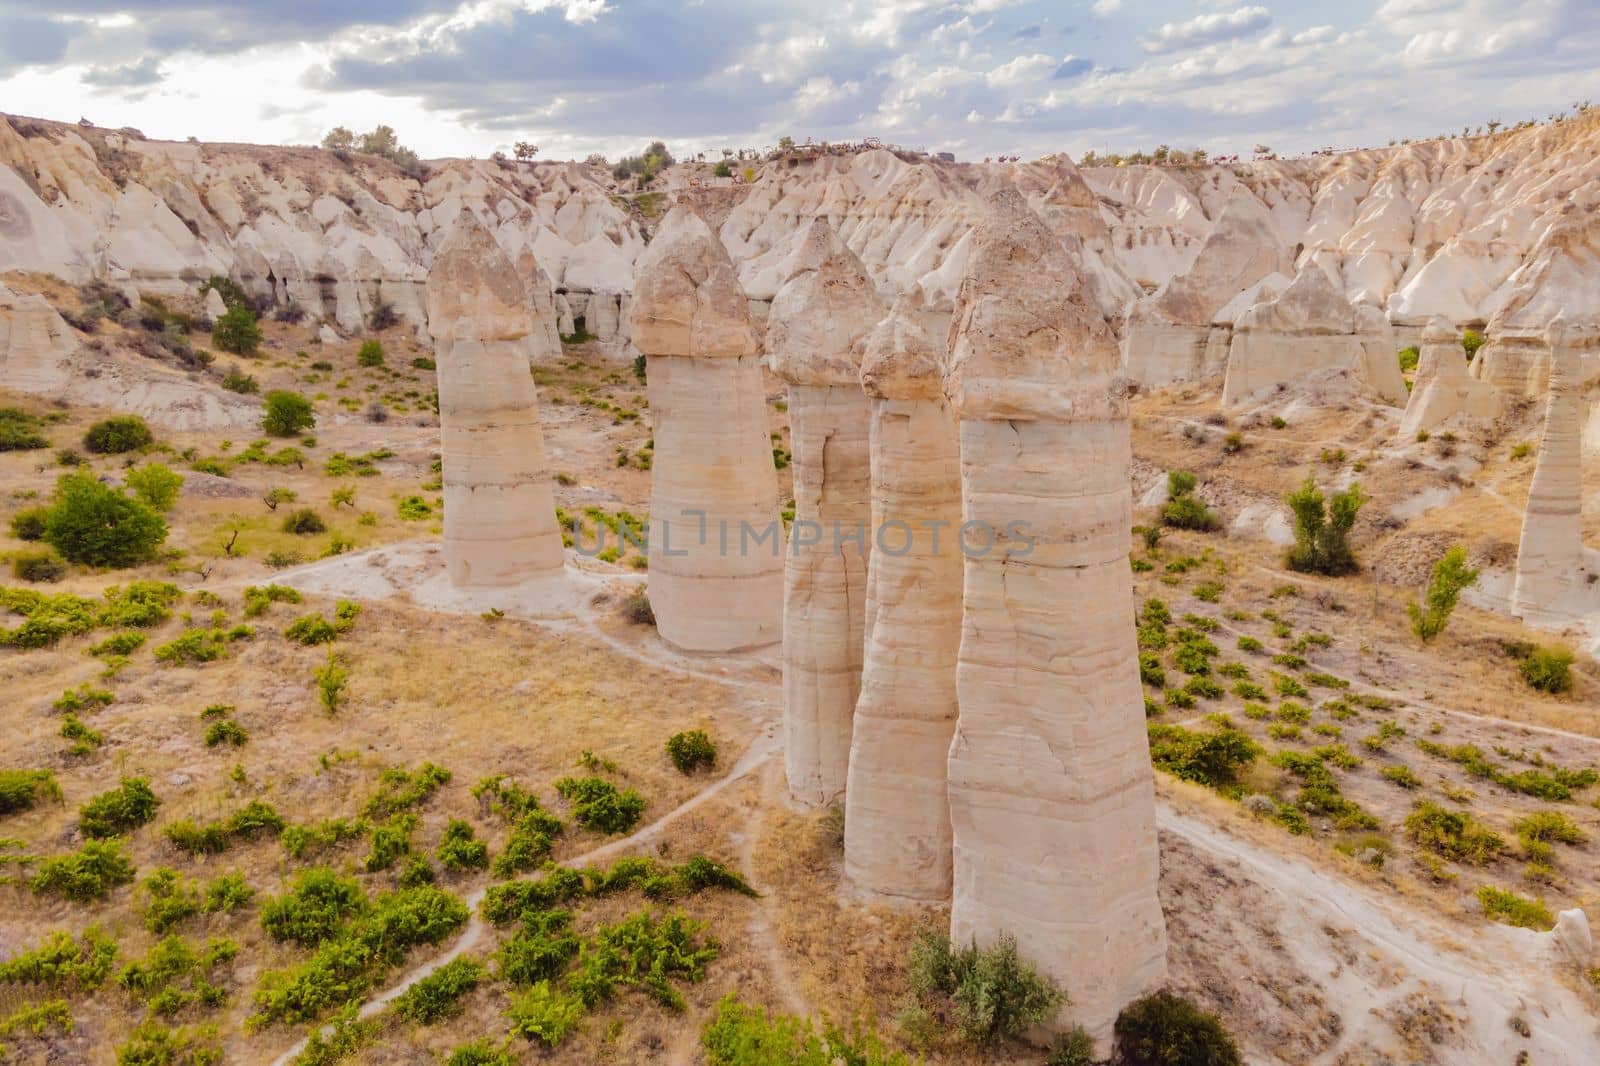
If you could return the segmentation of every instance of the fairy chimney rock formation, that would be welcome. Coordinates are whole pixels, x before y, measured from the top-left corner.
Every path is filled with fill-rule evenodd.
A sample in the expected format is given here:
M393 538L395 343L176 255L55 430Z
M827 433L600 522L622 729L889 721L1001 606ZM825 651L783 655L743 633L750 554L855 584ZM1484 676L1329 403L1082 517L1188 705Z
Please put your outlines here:
M860 341L884 313L882 305L860 261L821 218L811 223L789 261L769 313L767 339L771 369L787 382L795 510L785 568L783 650L785 762L790 794L809 806L826 806L844 794L851 747L851 725L859 692L864 638L867 561L870 553L870 415L860 383Z
M1051 1029L1081 1024L1107 1053L1114 1020L1126 1003L1164 982L1167 933L1157 896L1158 858L1153 784L1137 663L1128 546L1131 534L1130 429L1126 382L1119 377L1117 343L1104 317L1084 296L1081 265L1013 193L1001 192L977 231L956 304L946 390L959 421L964 534L963 627L957 669L959 716L948 764L953 849L952 940L988 944L1013 934L1024 956L1060 983L1069 1001Z
M1389 403L1402 404L1406 397L1389 325L1377 308L1353 306L1321 266L1309 261L1283 292L1244 311L1235 321L1222 398L1224 406L1237 406L1268 391L1303 380L1320 371L1345 371Z
M951 832L947 792L948 758L957 715L956 663L961 637L961 554L956 541L961 522L961 477L956 421L943 395L943 338L931 340L917 295L899 297L891 311L866 338L860 378L871 405L872 528L883 538L868 562L865 658L854 722L845 811L845 875L856 889L875 896L937 902L949 898L951 882Z
M641 259L629 311L632 342L646 356L649 403L655 427L649 538L650 598L661 637L681 650L720 652L771 645L782 638L784 540L761 372L760 346L750 321L747 304L726 251L701 218L682 204L668 213Z
M1583 410L1577 331L1559 316L1545 334L1551 353L1551 368L1544 427L1521 532L1513 595L1513 610L1529 622L1556 622L1581 612L1587 581L1581 519L1581 437Z
M427 321L436 346L444 485L444 549L450 581L457 586L504 586L561 573L564 556L540 425L537 391L528 369L533 322L523 283L512 263L480 220L464 209L443 242L427 277Z
M1500 400L1493 386L1470 375L1459 332L1444 318L1435 315L1424 330L1413 389L1400 424L1399 437L1401 441L1413 440L1419 431L1433 429L1454 418L1477 423L1488 422L1499 415Z

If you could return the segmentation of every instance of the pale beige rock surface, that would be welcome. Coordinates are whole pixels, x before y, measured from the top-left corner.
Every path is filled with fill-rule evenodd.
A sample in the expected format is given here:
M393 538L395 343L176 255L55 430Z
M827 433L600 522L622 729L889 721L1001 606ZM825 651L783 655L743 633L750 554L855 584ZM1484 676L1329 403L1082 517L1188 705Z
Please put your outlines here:
M79 346L76 336L60 315L42 296L17 294L0 283L0 385L17 391L39 395L59 394L69 380L68 360Z
M686 651L719 652L770 645L782 639L784 537L777 504L777 479L771 451L758 343L730 259L705 222L685 206L670 211L642 259L630 309L630 336L647 358L648 394L654 430L649 542L650 598L662 639Z
M1166 979L1166 927L1156 895L1158 871L1154 797L1137 664L1127 552L1131 525L1129 416L1116 345L1107 323L1083 295L1080 269L1060 242L1015 197L1000 194L992 218L980 227L958 297L946 391L959 418L964 518L994 530L992 548L969 536L964 564L963 627L957 671L959 719L949 758L953 852L952 939L987 943L1011 933L1028 959L1062 984L1071 1004L1053 1026L1084 1025L1103 1052L1109 1050L1112 1024L1123 1005Z
M527 369L534 325L529 302L519 271L472 212L462 211L444 240L427 278L427 313L436 346L445 508L444 545L449 579L457 586L504 586L561 573L564 559L539 416L537 389Z
M1582 535L1582 462L1580 437L1583 413L1579 351L1580 332L1559 317L1545 334L1551 351L1551 370L1543 430L1520 537L1512 599L1513 611L1526 621L1548 623L1581 614L1588 605L1587 570Z
M1471 376L1461 342L1461 333L1441 317L1436 317L1429 324L1423 336L1416 375L1399 431L1399 440L1414 440L1420 430L1430 431L1452 419L1480 424L1496 418L1501 409L1500 400L1493 386Z
M771 368L787 382L795 510L785 568L783 651L785 766L791 797L810 806L826 806L844 795L862 663L868 558L870 554L870 418L867 399L860 385L861 342L883 314L883 306L859 259L842 243L824 219L810 223L786 265L786 278L774 297L768 319L767 341Z
M961 637L962 558L957 541L961 520L961 482L956 420L942 393L945 325L923 310L919 294L901 297L865 340L860 380L871 402L872 529L883 531L868 566L865 654L860 696L856 705L845 804L845 875L857 890L881 898L939 901L949 898L951 883L951 834L947 784L950 743L957 722L956 663Z

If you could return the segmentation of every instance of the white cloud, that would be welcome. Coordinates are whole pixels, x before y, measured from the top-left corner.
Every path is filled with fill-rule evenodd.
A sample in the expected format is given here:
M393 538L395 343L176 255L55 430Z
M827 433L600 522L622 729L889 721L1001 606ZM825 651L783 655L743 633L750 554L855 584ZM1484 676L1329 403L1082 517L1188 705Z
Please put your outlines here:
M1106 16L1121 11L1125 5L1125 0L1096 0L1092 6L1092 11L1095 15Z
M1186 21L1165 23L1153 34L1143 39L1143 46L1148 53L1160 53L1188 49L1245 36L1265 27L1271 22L1271 13L1264 6L1239 7L1232 12L1201 15Z
M797 110L803 113L811 112L845 99L858 95L860 90L860 83L854 80L838 83L827 77L813 77L805 82L796 93L794 99Z
M985 73L985 80L991 87L1007 87L1037 81L1053 73L1060 61L1055 57L1044 54L1033 54L1019 56Z

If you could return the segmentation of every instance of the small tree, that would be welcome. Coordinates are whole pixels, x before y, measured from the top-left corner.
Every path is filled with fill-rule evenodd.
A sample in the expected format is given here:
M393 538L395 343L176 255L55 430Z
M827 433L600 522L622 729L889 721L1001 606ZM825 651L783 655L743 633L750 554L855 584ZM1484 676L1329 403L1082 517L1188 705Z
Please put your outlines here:
M252 355L258 350L262 335L255 313L242 303L229 308L213 325L212 337L214 345L222 350L241 355Z
M127 472L126 482L137 498L159 512L169 511L176 502L184 482L184 477L162 464L150 463Z
M84 447L94 454L120 454L148 446L153 442L153 435L143 419L135 415L126 415L105 420L92 424L84 436Z
M315 415L309 400L299 394L284 390L273 390L266 395L264 412L261 424L263 431L273 436L288 437L315 426Z
M1407 606L1413 630L1424 642L1430 641L1444 630L1455 607L1461 591L1473 585L1479 576L1479 571L1468 566L1466 548L1455 545L1447 551L1434 566L1427 591L1425 606L1412 602Z
M149 559L167 537L167 526L161 516L147 505L101 483L89 473L63 475L58 482L54 504L46 518L43 539L68 560L85 565L118 568L131 566Z
M1552 694L1557 694L1568 691L1571 686L1571 667L1575 660L1574 654L1568 649L1559 646L1553 647L1539 646L1534 648L1518 667L1525 682L1537 690Z
M338 126L326 133L321 145L326 149L334 151L349 151L354 147L355 135L349 128Z
M1326 498L1309 474L1301 488L1284 498L1293 515L1295 544L1289 551L1286 562L1291 570L1337 576L1353 572L1359 566L1347 541L1360 509L1366 501L1358 484L1352 484L1349 489Z
M330 716L337 713L342 701L343 693L349 678L348 672L342 665L335 652L330 649L325 665L315 671L314 678L317 685L320 702Z
M515 143L514 150L515 157L520 161L531 161L536 157L539 151L539 146L530 142L524 141L519 141Z

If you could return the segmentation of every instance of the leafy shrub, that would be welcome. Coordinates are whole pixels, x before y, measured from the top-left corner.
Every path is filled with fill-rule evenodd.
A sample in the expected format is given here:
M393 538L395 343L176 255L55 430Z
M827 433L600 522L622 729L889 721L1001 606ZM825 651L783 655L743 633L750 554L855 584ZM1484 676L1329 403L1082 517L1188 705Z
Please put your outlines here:
M286 629L284 635L289 639L306 646L311 646L333 642L339 634L340 630L320 614L311 614L299 618Z
M43 540L49 511L48 507L32 507L17 512L10 520L9 526L13 536L20 540L31 542Z
M1463 333L1461 341L1462 347L1468 361L1472 360L1480 348L1486 343L1486 339L1481 332L1468 327Z
M450 772L430 762L426 762L415 771L410 772L397 768L387 768L380 773L378 791L368 800L363 813L369 817L383 817L415 807L425 801L442 785L449 782L452 776Z
M498 977L517 985L528 985L558 977L579 953L581 942L571 931L571 913L561 910L525 912L520 930L502 944L495 957Z
M84 445L89 452L95 454L121 454L145 447L153 443L153 435L143 419L135 415L120 416L94 423L85 434Z
M700 769L712 769L716 762L716 745L703 729L676 733L666 741L666 751L674 766L684 775L690 775Z
M165 540L168 532L166 523L158 513L145 504L102 484L90 474L71 474L59 478L53 505L46 518L43 539L69 561L96 567L124 568L149 560Z
M1195 476L1187 471L1173 470L1168 475L1168 501L1162 509L1162 519L1165 524L1177 528L1200 531L1209 531L1220 527L1220 520L1193 492L1197 483Z
M263 336L256 315L248 306L241 303L232 306L213 323L212 342L216 348L238 355L253 355L258 349Z
M359 347L356 357L358 365L362 367L374 367L383 366L385 361L385 353L381 342L375 339L369 339Z
M1286 564L1291 570L1338 576L1357 570L1357 562L1347 540L1360 509L1366 501L1358 484L1352 484L1349 488L1326 499L1309 474L1301 488L1285 497L1293 516L1295 543L1287 555Z
M548 1047L553 1048L559 1045L580 1022L584 1012L584 1002L577 996L555 989L548 980L535 983L527 992L514 997L506 1013L512 1034L540 1040Z
M293 942L305 947L315 947L335 936L349 920L365 913L368 907L366 896L357 882L321 868L304 871L298 876L290 892L283 896L267 900L261 907L261 923L265 931L276 940Z
M1519 663L1519 672L1526 683L1537 690L1552 694L1564 693L1571 688L1570 670L1575 660L1574 654L1566 648L1558 647L1537 646Z
M436 364L434 359L427 357L417 357L411 360L411 366L415 369L431 371L436 370Z
M88 838L97 840L125 834L149 822L160 805L160 801L151 790L148 778L123 778L117 788L94 797L79 810L79 828Z
M596 777L573 778L565 777L555 782L554 787L572 806L573 820L582 826L600 832L614 834L626 833L638 823L646 804L644 799L633 789L619 790L611 783Z
M645 587L640 586L633 589L623 601L622 612L626 620L633 624L653 626L657 622Z
M474 838L472 826L461 819L451 819L444 830L436 854L441 864L450 870L485 869L489 864L488 849L485 843Z
M1211 733L1202 733L1171 725L1148 724L1151 761L1156 767L1177 777L1220 790L1235 785L1240 772L1251 764L1260 753L1260 747L1240 730L1223 728Z
M1412 602L1407 607L1413 630L1424 642L1430 641L1444 630L1456 605L1460 592L1474 584L1478 576L1478 570L1468 566L1466 548L1455 546L1445 552L1433 568L1425 599L1425 606Z
M1401 764L1385 767L1381 772L1382 776L1400 787L1409 790L1415 789L1421 785L1421 780L1409 766Z
M303 602L303 594L291 587L274 584L263 586L249 586L244 591L244 616L248 618L258 616L266 611L273 602L283 602L297 604Z
M326 662L315 671L313 676L318 692L319 701L329 716L337 713L342 701L344 691L348 683L349 677L348 671L330 648Z
M1020 958L1015 938L1003 933L991 947L980 948L975 944L955 950L946 933L926 928L917 931L908 957L907 976L912 991L925 1006L932 1005L971 1043L987 1045L1022 1036L1028 1028L1053 1015L1063 1001L1063 993Z
M1430 801L1422 801L1407 818L1405 827L1408 837L1420 846L1444 857L1474 865L1484 865L1496 858L1504 849L1503 839L1479 823L1466 812L1450 810Z
M243 395L252 395L259 392L259 384L254 377L242 371L236 364L228 372L222 379L221 384L224 389Z
M1117 1019L1114 1029L1121 1060L1129 1066L1238 1066L1242 1061L1238 1048L1216 1015L1202 1010L1186 999L1171 992L1161 991L1142 997L1125 1008Z
M911 1066L907 1057L886 1047L881 1037L874 1030L861 1028L849 1034L825 1022L820 1036L813 1031L810 1021L787 1015L769 1016L764 1008L747 1007L730 994L719 1001L715 1015L702 1031L701 1042L708 1066L832 1066L837 1062L853 1066Z
M1554 927L1555 921L1544 901L1540 899L1524 897L1513 892L1484 884L1477 890L1477 896L1484 909L1485 914L1493 920L1517 927L1548 931Z
M394 1011L401 1016L422 1025L428 1025L460 1013L462 998L472 991L487 978L487 971L483 964L473 959L459 958L450 961L414 984L395 1000Z
M297 535L312 535L324 533L327 529L326 523L316 511L308 508L302 508L291 512L285 517L282 526L284 532Z
M424 520L432 516L433 508L425 498L417 495L411 495L400 500L398 506L398 514L403 520L414 521Z
M401 813L392 817L386 822L375 827L372 832L371 849L363 864L363 869L369 873L387 870L393 867L394 863L411 852L410 837L418 825L418 820L414 814Z
M17 407L0 408L0 452L37 450L49 447L49 441L39 432L40 420Z
M318 823L286 826L279 837L287 854L292 858L298 860L365 836L368 826L360 820L330 819Z
M0 817L31 809L44 799L62 800L62 792L51 770L0 770Z
M20 551L12 557L12 572L18 579L35 583L54 583L66 575L68 568L67 564L54 550L48 549L30 551Z
M185 479L163 464L151 463L129 471L126 476L127 487L132 490L136 498L158 512L168 512L177 501Z
M0 984L23 984L44 986L59 991L87 991L101 987L111 973L119 947L97 926L90 926L82 935L81 944L72 934L58 930L50 933L39 947L18 952L0 965Z
M206 747L217 747L223 745L238 747L248 742L248 732L235 721L228 719L210 722L205 731L203 739Z
M158 662L174 665L212 662L225 657L227 653L227 634L215 629L190 629L170 642L156 647L153 653Z
M1525 846L1530 841L1545 843L1552 841L1573 845L1581 845L1588 840L1587 832L1564 815L1556 811L1536 811L1512 823L1512 829Z
M253 900L255 892L240 873L230 873L219 876L207 886L201 909L206 913L230 913L246 906Z
M270 436L285 437L294 436L307 429L314 427L316 421L311 402L299 394L286 390L274 390L266 393L261 429Z
M40 862L28 885L36 892L55 894L72 901L81 902L104 899L118 886L132 883L136 869L123 853L120 841L88 840L76 852L50 857Z

